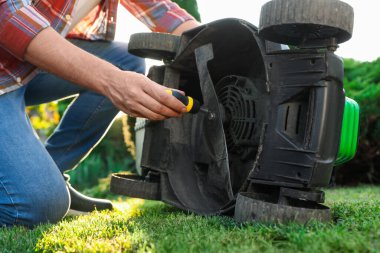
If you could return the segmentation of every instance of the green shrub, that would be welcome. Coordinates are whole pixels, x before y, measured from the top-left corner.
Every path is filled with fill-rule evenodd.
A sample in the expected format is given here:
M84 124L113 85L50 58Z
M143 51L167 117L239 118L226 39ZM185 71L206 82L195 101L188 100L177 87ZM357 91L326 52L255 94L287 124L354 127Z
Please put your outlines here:
M26 111L35 130L42 140L45 140L53 131L59 122L61 116L58 112L58 102L53 102L49 103L27 107Z
M355 158L338 170L337 177L337 183L352 184L360 182L380 183L380 58L373 62L365 62L363 63L350 59L345 60L345 79L344 83L347 96L352 98L358 102L360 106L360 124L358 150Z
M197 1L195 0L173 0L173 2L177 3L180 7L184 9L195 18L197 19L195 20L201 21L200 15L198 9Z

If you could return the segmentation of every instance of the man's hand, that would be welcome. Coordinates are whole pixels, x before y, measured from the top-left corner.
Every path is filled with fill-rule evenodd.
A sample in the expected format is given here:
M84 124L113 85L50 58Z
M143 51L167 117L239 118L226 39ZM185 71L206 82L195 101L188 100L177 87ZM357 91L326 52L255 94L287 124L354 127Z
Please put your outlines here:
M154 120L161 120L170 117L178 117L187 109L182 103L172 96L166 93L164 87L152 81L143 75L132 72L122 71L111 64L73 45L57 33L51 28L47 28L39 33L32 41L28 47L24 59L40 68L72 82L105 95L122 111L133 116L143 117Z
M182 113L186 112L186 107L177 99L166 92L166 88L152 81L143 75L138 73L121 71L115 79L115 83L106 87L105 89L105 93L119 109L132 116L148 118L152 120L160 120L172 117L179 117ZM128 90L124 88L128 86Z

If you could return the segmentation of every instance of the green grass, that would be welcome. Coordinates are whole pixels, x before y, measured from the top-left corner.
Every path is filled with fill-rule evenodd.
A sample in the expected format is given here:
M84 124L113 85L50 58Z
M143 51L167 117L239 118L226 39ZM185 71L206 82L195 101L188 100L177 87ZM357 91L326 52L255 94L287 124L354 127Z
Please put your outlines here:
M66 218L58 224L42 225L33 230L29 230L18 227L10 229L0 229L0 252L137 252L267 252L380 252L380 187L368 186L363 186L355 188L344 188L328 190L326 194L327 204L332 208L333 222L326 224L315 222L306 225L290 224L286 225L238 224L232 219L228 217L203 217L183 212L159 202L120 198L116 200L119 210L110 212L96 212L86 216ZM93 191L98 192L99 187Z

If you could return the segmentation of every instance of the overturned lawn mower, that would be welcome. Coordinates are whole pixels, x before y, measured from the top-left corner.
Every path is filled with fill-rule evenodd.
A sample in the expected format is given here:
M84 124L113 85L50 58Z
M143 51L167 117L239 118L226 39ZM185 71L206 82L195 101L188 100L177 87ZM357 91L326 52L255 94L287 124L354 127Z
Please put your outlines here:
M182 209L205 215L225 214L234 216L237 221L287 222L292 221L304 223L310 220L329 221L330 210L321 204L324 200L324 192L318 189L329 185L333 167L352 158L356 149L359 110L356 102L345 97L343 86L343 62L334 52L339 44L351 38L353 24L353 10L349 5L337 0L272 0L262 7L259 29L244 20L232 19L219 20L188 31L180 37L166 34L136 34L131 37L129 51L137 56L163 60L163 66L153 66L148 73L151 79L170 88L184 90L186 94L200 101L203 106L213 113L213 118L206 113L188 114L182 117L158 122L139 120L137 134L144 135L143 143L138 164L140 175L113 174L111 185L111 192L139 198L161 200ZM282 44L291 45L290 49Z

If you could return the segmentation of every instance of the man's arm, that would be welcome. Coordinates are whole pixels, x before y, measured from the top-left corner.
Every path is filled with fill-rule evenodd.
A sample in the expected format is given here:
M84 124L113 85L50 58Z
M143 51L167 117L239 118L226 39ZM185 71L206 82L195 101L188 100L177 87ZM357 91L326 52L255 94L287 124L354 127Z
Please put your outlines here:
M133 15L148 27L151 31L156 32L173 33L171 34L179 35L186 30L193 28L200 24L188 13L184 9L180 8L177 4L169 0L120 0L120 3Z
M177 27L172 33L174 35L180 35L187 30L194 28L200 25L201 24L194 20L188 20Z
M25 60L44 70L89 89L91 89L106 96L121 110L129 115L143 117L155 120L161 120L170 117L178 117L187 109L184 105L172 96L166 93L164 87L152 81L143 75L127 71L122 71L111 64L92 55L73 45L57 33L51 28L46 28L33 38L26 50L25 56Z
M26 49L32 39L41 31L50 25L49 21L43 16L42 16L34 6L29 3L32 1L24 1L8 0L10 1L0 0L0 47L8 52L20 60L23 60Z

